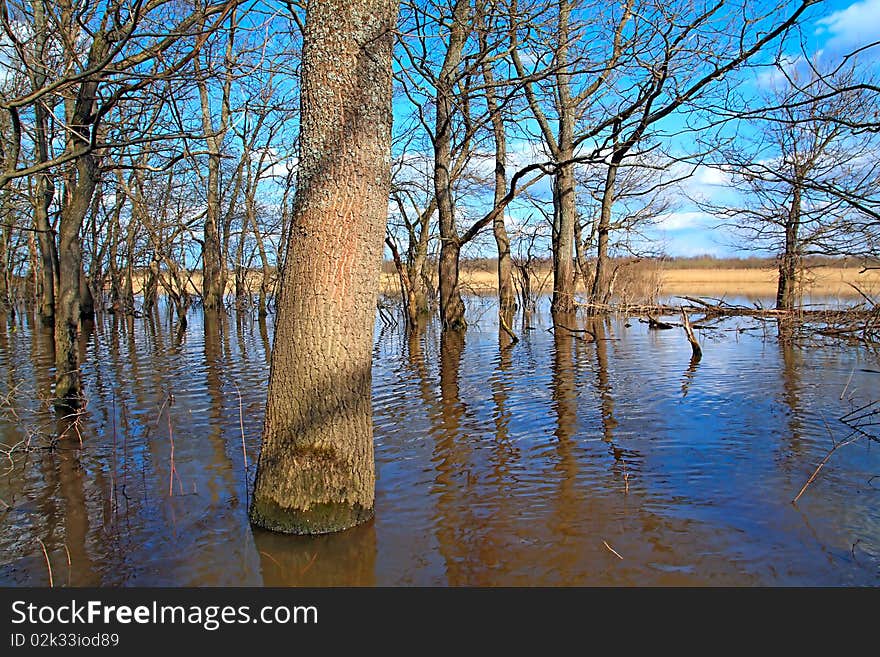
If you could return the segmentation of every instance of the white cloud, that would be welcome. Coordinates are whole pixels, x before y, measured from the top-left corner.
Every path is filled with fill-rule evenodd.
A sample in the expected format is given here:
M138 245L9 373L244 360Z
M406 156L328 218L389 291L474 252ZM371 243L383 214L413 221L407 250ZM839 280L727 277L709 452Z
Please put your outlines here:
M695 181L702 186L726 186L730 184L731 180L730 175L720 169L714 167L701 165L697 169L694 176Z
M849 51L880 39L880 0L862 0L818 20L816 34L827 37L826 47L838 51Z
M759 89L767 89L771 90L789 87L789 79L795 79L810 71L810 67L803 55L782 55L776 63L771 66L762 68L756 75L756 84ZM813 60L819 60L822 51L813 54Z
M704 212L698 211L679 211L662 214L656 217L657 227L662 230L669 231L677 231L695 228L705 228L707 216Z

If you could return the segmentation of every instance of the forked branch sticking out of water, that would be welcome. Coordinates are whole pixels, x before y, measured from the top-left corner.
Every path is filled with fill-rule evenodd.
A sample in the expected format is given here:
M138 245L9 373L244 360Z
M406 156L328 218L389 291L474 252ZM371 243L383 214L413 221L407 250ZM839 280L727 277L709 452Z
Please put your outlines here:
M692 348L692 362L699 362L702 357L702 349L695 335L686 310L682 306L681 311L683 322L683 327L689 342Z

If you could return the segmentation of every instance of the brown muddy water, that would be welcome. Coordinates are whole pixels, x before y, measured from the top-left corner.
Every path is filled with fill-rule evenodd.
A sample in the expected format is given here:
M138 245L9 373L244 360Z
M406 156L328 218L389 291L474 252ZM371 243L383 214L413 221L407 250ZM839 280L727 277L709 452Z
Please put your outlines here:
M796 506L791 501L835 441L850 435L838 418L851 408L880 397L880 355L862 347L779 341L776 324L737 318L700 332L705 358L693 365L683 331L650 331L634 317L595 322L593 328L602 339L594 344L565 331L550 334L545 310L534 314L516 347L501 348L491 299L471 299L472 326L463 340L442 340L434 324L409 340L400 327L377 321L373 370L377 475L376 519L339 535L309 538L272 535L249 527L246 511L261 427L273 325L248 316L209 321L195 312L184 335L176 335L165 318L103 317L82 339L88 410L73 431L55 419L49 402L52 376L51 336L25 315L0 326L0 440L6 453L0 456L0 585L48 585L45 545L55 585L139 586L278 585L879 585L880 575L880 446L864 438L838 449Z

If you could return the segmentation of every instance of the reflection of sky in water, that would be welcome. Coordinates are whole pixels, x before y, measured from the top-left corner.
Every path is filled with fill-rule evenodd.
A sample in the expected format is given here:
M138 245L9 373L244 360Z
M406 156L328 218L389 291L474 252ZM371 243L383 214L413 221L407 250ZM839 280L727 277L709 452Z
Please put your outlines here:
M0 518L0 583L41 584L47 576L37 538L45 540L60 583L154 585L261 584L877 584L880 577L880 495L867 481L880 470L877 447L863 440L838 451L795 508L790 502L836 438L847 435L838 418L850 405L879 396L878 370L878 357L860 348L781 346L773 323L737 318L702 333L705 359L694 366L682 331L651 331L636 319L601 322L591 327L603 340L591 344L569 334L548 332L549 318L536 315L517 346L501 350L490 300L472 300L469 316L481 318L460 344L440 338L435 325L410 340L396 327L377 332L374 371L375 440L378 470L376 521L335 537L295 538L250 531L245 510L261 428L271 328L249 318L206 323L196 314L180 340L164 321L106 319L91 335L86 347L89 412L81 430L86 449L32 450L0 479L0 497L14 507ZM45 405L52 379L44 338L23 321L0 334L1 394L15 386L20 422L8 417L1 426L6 445L31 436L32 445L45 445L54 425ZM169 497L170 436L175 444L174 496ZM245 478L240 421L243 425L250 470ZM619 561L603 544L604 540L625 558Z

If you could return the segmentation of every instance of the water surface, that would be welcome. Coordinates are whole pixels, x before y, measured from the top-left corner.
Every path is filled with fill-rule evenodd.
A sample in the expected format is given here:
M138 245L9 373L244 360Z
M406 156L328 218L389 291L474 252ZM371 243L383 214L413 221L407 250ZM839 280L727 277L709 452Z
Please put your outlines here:
M51 412L51 336L24 313L0 327L0 439L9 455L0 455L0 585L47 585L48 571L40 540L47 550L55 585L311 585L879 585L880 581L880 450L866 438L839 449L795 506L791 501L831 447L850 433L838 419L851 408L880 398L880 355L864 347L781 339L776 324L753 319L731 319L700 332L705 357L695 364L682 330L651 331L635 317L590 321L578 317L571 329L589 328L600 339L588 342L582 333L551 331L545 308L515 326L522 339L513 347L498 332L491 299L470 300L471 327L463 338L442 337L434 324L408 337L400 324L376 321L373 394L377 477L376 520L347 532L315 538L279 536L250 528L246 516L265 399L272 325L250 316L213 318L194 312L183 335L170 328L167 316L135 318L103 316L81 341L88 410L73 429Z

